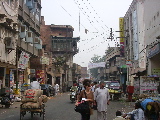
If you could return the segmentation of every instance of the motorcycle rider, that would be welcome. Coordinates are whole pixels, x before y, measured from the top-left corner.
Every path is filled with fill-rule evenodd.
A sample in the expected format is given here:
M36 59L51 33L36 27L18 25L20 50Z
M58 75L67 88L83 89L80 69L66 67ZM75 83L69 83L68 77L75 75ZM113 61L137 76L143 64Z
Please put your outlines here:
M70 90L71 92L75 92L75 99L77 99L77 96L78 88L76 83L74 83Z
M13 93L13 87L11 87L10 90L10 98L11 104L13 104L15 97Z
M75 91L77 94L78 88L76 83L75 82L71 88L71 91Z

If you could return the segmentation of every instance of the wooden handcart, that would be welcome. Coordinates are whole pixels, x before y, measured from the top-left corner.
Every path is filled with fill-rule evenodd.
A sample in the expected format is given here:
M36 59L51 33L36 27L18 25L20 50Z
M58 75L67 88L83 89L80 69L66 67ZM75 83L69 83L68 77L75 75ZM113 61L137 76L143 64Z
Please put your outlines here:
M20 120L23 120L24 117L27 113L28 111L31 115L31 119L33 119L33 115L35 114L39 114L41 118L42 116L43 118L43 120L45 120L45 104L43 104L38 108L25 108L21 107L23 106L23 102L20 106Z

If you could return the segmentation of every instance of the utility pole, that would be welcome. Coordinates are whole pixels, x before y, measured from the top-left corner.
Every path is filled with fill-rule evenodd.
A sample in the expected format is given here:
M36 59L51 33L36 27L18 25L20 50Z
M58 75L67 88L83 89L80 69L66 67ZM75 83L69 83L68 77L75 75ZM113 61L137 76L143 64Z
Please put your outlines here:
M15 94L18 95L19 94L18 89L19 76L18 69L18 64L19 66L18 62L19 58L18 52L18 48L16 48L16 75L17 73L16 80L16 89Z
M114 39L113 34L112 28L110 28L110 34L109 38L106 39L111 39L111 41Z
M114 39L113 34L112 28L110 28L110 34L109 38L106 39L110 39L112 41ZM108 77L108 81L110 77L110 72L109 70ZM108 47L110 47L109 44L108 42ZM105 70L106 72L106 67ZM108 63L108 65L109 65L109 64Z

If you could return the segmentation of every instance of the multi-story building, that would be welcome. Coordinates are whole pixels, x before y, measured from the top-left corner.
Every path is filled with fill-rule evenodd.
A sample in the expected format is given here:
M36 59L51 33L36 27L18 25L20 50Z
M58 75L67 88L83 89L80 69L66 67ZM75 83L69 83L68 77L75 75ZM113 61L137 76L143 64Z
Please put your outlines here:
M14 83L13 69L16 69L16 45L18 38L18 23L17 19L18 17L18 13L19 1L11 0L1 0L0 3L0 49L0 86L1 92L3 92L2 88L10 87L10 82L12 86Z
M129 8L124 17L124 31L123 31L125 35L125 54L126 60L130 60L131 62L131 66L127 69L129 69L128 74L129 81L132 83L138 79L138 80L142 81L143 78L139 76L144 76L155 77L155 78L159 77L160 73L160 66L159 62L160 50L159 44L160 28L160 4L159 0L154 0L154 2L149 0L144 0L136 1L138 0L133 0L133 1ZM147 77L146 77L145 79L151 79ZM144 86L138 85L142 88ZM153 8L154 5L154 10Z
M63 87L63 90L67 87L72 85L73 83L72 72L73 60L73 56L78 52L77 43L80 39L79 37L73 37L73 32L74 30L72 26L68 25L55 25L53 24L49 25L45 25L44 17L42 17L41 34L41 38L43 41L43 45L45 52L46 53L51 55L53 62L52 66L50 66L51 71L53 72L52 77L54 82L59 84L60 86L61 91Z
M100 72L100 73L104 73L104 75L103 75L105 79L105 81L118 81L122 87L123 88L123 92L126 92L126 88L127 74L127 69L126 60L124 56L122 56L122 51L120 47L111 47L107 50L106 51L106 61L105 59L106 64L105 68L103 68Z
M81 66L75 63L73 63L72 72L72 78L74 83L78 83L80 78L81 78Z
M12 85L16 84L14 83L19 84L20 87L23 83L30 83L30 77L33 75L38 77L38 74L36 72L37 69L42 71L42 66L40 62L40 57L39 57L42 53L41 48L42 50L42 42L39 37L40 36L41 10L41 0L1 0L0 3L0 38L1 42L0 44L2 49L0 51L0 57L1 61L0 68L2 72L1 71L0 80L1 88L14 86Z
M81 67L81 78L82 80L87 79L89 79L89 75L88 72L87 67Z
M30 77L35 76L38 78L42 78L44 80L44 70L42 70L42 66L40 62L40 57L38 57L42 55L42 41L40 38L40 32L41 14L41 0L19 0L18 19L19 37L18 36L17 47L17 56L18 68L17 79L19 82L19 84L26 83L30 83ZM44 81L42 82L45 83Z
M113 47L109 48L106 52L106 71L105 69L106 76L106 80L110 81L114 81L115 80L120 82L120 73L122 77L123 74L126 74L124 72L122 73L121 74L122 70L120 72L120 68L121 68L123 64L121 59L119 59L123 57L120 57L120 48L118 47Z

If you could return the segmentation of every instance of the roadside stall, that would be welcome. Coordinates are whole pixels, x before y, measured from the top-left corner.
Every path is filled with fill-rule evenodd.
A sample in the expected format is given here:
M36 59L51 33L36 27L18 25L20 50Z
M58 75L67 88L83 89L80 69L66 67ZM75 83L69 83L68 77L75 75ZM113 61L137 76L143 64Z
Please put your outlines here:
M155 76L143 76L141 77L140 78L140 94L146 94L150 96L157 95L158 93L157 88L159 84L159 77Z
M160 95L158 91L159 85L159 77L155 75L151 76L144 76L140 77L140 82L136 81L137 87L134 89L138 89L139 87L139 92L138 101L142 102L141 103L141 105L145 113L145 115L147 118L148 119L158 120L159 119L160 105ZM138 84L139 82L139 86Z
M120 98L122 93L121 90L117 90L109 89L110 99L113 100L119 100L119 98Z
M119 99L121 96L122 92L120 88L120 85L118 81L111 81L109 84L109 92L111 100L119 100Z

